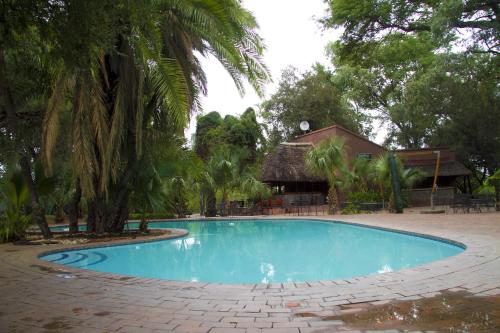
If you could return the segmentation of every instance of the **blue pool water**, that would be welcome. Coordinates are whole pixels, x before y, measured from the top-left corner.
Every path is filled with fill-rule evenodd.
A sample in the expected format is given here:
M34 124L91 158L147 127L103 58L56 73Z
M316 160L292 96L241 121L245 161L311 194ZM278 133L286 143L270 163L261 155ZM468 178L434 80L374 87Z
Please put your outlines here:
M416 266L455 255L463 251L461 247L438 241L404 234L345 224L307 220L234 220L228 221L150 222L150 228L180 228L189 230L189 235L182 238L145 243L61 252L44 256L44 260L73 267L141 277L189 281L229 283L263 283L297 281L329 280L394 271Z

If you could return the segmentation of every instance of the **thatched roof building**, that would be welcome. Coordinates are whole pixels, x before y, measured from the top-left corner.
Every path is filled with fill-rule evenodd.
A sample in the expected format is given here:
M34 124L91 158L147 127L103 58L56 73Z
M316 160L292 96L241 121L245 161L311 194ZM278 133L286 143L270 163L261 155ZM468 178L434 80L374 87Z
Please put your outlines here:
M407 168L417 168L423 171L426 177L426 178L421 185L423 187L431 187L435 171L437 159L437 153L439 150L440 158L440 163L438 177L438 185L443 186L455 186L455 184L457 177L468 177L473 173L460 162L456 158L455 152L445 147L437 147L433 148L409 149L395 151L396 155L400 157Z
M265 182L270 183L297 182L309 181L312 182L325 181L325 179L313 173L306 167L305 162L306 155L313 147L311 143L282 143L277 147L275 152L268 154L265 158L262 169L260 179Z
M292 142L283 143L278 146L275 151L268 154L265 158L260 175L260 180L270 185L278 196L293 198L300 196L302 201L304 196L318 194L325 196L328 191L327 179L314 173L308 169L305 162L306 154L316 145L324 140L334 136L342 137L345 141L346 157L350 161L359 157L373 159L387 152L385 148L372 142L366 138L336 125L327 127L296 137ZM439 188L448 187L455 189L458 177L468 177L472 172L456 159L455 153L447 148L426 148L422 149L414 149L398 150L393 153L401 158L406 168L420 168L426 176L419 186L423 188L430 188L433 182L438 150L440 155L440 167L438 176L438 184Z

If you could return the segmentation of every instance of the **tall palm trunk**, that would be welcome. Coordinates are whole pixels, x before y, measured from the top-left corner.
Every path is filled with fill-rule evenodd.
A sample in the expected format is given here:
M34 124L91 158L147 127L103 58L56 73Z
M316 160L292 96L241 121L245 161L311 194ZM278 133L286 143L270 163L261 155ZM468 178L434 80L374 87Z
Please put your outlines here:
M146 217L146 210L147 209L143 208L141 213L141 217L139 227L139 231L142 233L146 233L148 230L148 225Z
M335 185L331 186L330 187L328 193L329 213L330 214L336 214L337 211L340 210L340 196L338 187Z
M63 207L61 204L57 204L55 207L55 212L54 221L56 224L60 224L64 222L64 212Z
M206 217L212 217L216 216L217 212L216 205L216 197L214 191L211 189L209 189L206 194Z
M82 194L82 192L80 184L80 180L78 177L76 180L75 188L75 192L72 198L69 209L69 231L71 234L76 233L79 231L78 225L79 209L80 202Z
M24 180L26 182L30 196L31 205L32 211L32 216L35 222L40 229L44 238L52 238L52 233L46 221L45 214L39 202L39 198L33 181L31 169L28 159L24 155L20 161L21 168Z
M200 202L199 200L200 206L200 216L205 216L205 198L204 194L202 190L200 190Z
M87 209L88 213L87 218L86 229L87 233L95 233L96 231L96 219L94 205L95 207L95 201L93 200L89 200L87 205Z

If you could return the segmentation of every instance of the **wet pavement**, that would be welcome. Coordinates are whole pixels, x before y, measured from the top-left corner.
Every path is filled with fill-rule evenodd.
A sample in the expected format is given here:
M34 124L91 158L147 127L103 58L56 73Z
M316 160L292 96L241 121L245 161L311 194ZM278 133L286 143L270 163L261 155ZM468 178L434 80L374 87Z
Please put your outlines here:
M447 291L435 297L411 301L402 301L379 306L369 305L362 308L358 307L359 312L337 316L326 317L322 320L342 320L349 329L366 330L383 330L396 329L406 331L425 331L430 330L442 332L500 332L500 296L478 297L466 292L451 292Z
M52 244L36 246L0 244L0 332L45 333L63 332L68 333L266 333L391 332L499 332L500 258L500 213L428 215L406 213L402 214L375 214L344 216L325 216L324 219L339 220L449 239L466 245L467 249L461 254L421 266L399 271L340 280L235 285L146 279L66 267L39 260L38 256L48 251L67 250L75 245ZM458 290L469 294L455 294ZM76 248L87 247L78 244Z

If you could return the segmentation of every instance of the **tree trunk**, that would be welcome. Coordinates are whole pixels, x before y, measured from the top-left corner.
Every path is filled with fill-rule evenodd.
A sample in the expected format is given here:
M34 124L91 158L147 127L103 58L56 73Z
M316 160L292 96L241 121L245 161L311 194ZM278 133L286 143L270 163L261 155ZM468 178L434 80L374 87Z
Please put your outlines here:
M142 233L147 233L148 231L148 224L146 218L146 212L144 208L141 215L141 218L139 226L139 231Z
M95 224L95 232L98 234L103 234L105 231L106 221L107 217L106 206L104 199L100 197L96 197L94 200L94 204Z
M119 188L118 194L112 197L107 201L101 199L96 207L96 214L97 218L96 229L97 233L101 233L105 232L112 233L122 233L128 218L129 211L128 210L128 200L129 192L127 187Z
M205 204L204 195L202 190L200 190L200 216L205 216Z
M95 233L96 231L96 218L95 205L94 200L89 200L88 203L88 212L86 228L87 233Z
M221 216L226 216L227 214L227 196L226 189L224 186L223 189L221 203Z
M215 194L213 190L209 190L207 193L206 198L206 217L215 217L217 213L216 204L216 198Z
M52 233L47 223L44 212L42 208L39 203L38 193L36 191L32 176L31 169L28 159L24 155L20 161L21 168L23 176L28 188L32 209L32 217L35 222L41 230L43 237L47 239L52 237Z
M69 215L69 230L70 234L73 234L78 232L79 231L78 224L79 210L79 206L81 198L82 193L80 184L80 180L78 177L76 180L75 188L75 192L73 196L72 200L70 204Z
M64 215L63 206L58 204L55 209L55 214L54 221L56 224L60 224L64 222Z
M122 202L119 206L117 210L115 210L111 215L110 213L109 219L111 223L107 225L106 231L108 232L115 233L122 233L126 224L128 220L128 206L127 204ZM128 194L127 197L128 199Z
M30 162L25 155L22 155L20 161L23 177L28 187L32 208L32 216L34 221L36 222L40 229L44 238L51 238L52 234L48 226L43 209L40 207L38 195L35 188L31 172ZM0 97L4 97L5 110L6 114L6 121L9 131L13 138L16 151L20 151L19 143L17 117L16 109L13 97L9 88L8 84L4 81L6 76L4 71L5 65L3 50L0 50Z
M331 186L329 189L328 194L329 214L336 214L337 210L340 209L339 197L338 196L337 190L335 186Z

